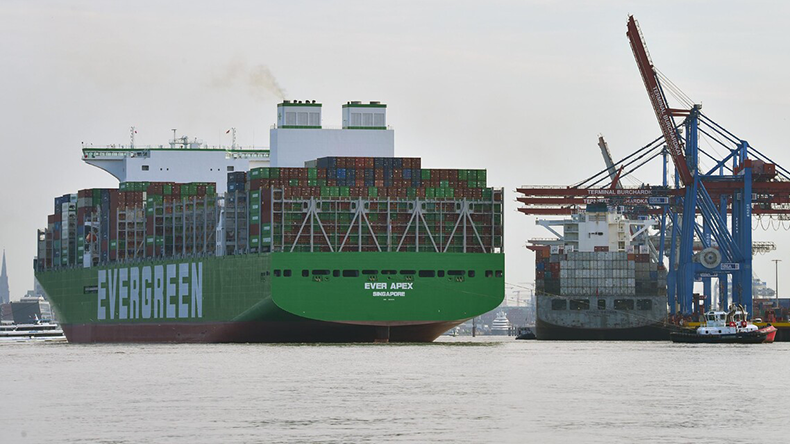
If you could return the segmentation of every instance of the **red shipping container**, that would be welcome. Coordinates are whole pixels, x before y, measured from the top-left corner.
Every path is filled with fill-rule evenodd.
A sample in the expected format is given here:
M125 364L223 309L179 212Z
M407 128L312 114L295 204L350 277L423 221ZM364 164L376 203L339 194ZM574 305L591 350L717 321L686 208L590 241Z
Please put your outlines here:
M261 190L261 212L260 217L261 223L266 224L271 223L272 199L272 193L270 188L265 188Z

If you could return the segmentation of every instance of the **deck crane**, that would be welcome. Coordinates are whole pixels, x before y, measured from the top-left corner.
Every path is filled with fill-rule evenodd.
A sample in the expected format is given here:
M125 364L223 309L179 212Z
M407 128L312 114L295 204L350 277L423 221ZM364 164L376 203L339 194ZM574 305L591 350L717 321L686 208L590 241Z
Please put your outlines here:
M694 282L702 279L706 296L711 294L712 279L717 279L722 297L719 302L724 308L731 302L749 307L752 302L752 215L778 215L785 218L790 212L790 173L755 148L703 114L699 105L693 105L686 109L676 109L669 106L660 80L644 43L644 39L634 18L629 16L626 33L661 131L661 136L617 162L608 163L604 170L576 184L564 187L527 186L516 189L525 196L516 199L525 205L518 211L530 215L569 215L581 210L587 204L601 202L620 206L636 215L662 218L658 257L668 256L667 296L670 310L686 314L692 312ZM635 188L618 187L620 179L659 156L663 161L663 180L660 186L645 185ZM714 156L699 147L699 138L703 136L726 149L725 156ZM714 161L715 166L707 171L701 170L700 155ZM670 183L667 162L670 158L674 167L674 183ZM610 176L613 169L619 169L617 177ZM668 239L669 251L665 251L665 235ZM682 117L682 122L676 124L675 117Z

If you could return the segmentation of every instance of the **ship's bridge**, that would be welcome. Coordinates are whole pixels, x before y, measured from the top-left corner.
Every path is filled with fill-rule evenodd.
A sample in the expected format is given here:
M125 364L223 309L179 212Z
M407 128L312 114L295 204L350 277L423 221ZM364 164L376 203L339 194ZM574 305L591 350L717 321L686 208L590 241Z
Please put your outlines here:
M185 137L171 140L169 146L147 146L143 147L132 145L82 146L82 159L87 163L107 171L121 182L131 181L168 182L215 182L219 193L226 191L227 173L234 171L247 171L252 168L269 166L269 149L263 148L232 146L207 146L197 139L189 140Z

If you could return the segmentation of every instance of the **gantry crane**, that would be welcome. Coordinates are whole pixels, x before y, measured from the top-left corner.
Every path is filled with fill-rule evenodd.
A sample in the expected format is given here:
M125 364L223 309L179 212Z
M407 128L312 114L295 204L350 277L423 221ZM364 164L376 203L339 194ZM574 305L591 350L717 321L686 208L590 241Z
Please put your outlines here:
M582 210L586 204L603 202L623 207L624 212L660 219L658 255L663 264L664 256L668 256L667 294L671 312L692 313L694 300L693 289L695 281L702 280L709 307L713 278L718 280L721 306L726 307L732 302L750 307L752 303L752 215L790 215L790 173L752 146L703 114L700 105L692 105L687 109L671 108L668 104L660 77L652 62L635 19L630 15L627 25L627 36L661 131L661 136L618 162L606 162L606 169L574 185L565 187L525 186L516 190L524 196L517 199L526 205L518 210L529 215L567 215ZM621 187L619 180L656 158L663 159L663 179L661 186ZM720 157L700 148L698 139L704 135L726 149L726 154ZM712 160L716 166L706 171L700 169L700 155ZM668 158L674 167L674 181L669 181ZM679 124L674 121L676 117L683 118Z

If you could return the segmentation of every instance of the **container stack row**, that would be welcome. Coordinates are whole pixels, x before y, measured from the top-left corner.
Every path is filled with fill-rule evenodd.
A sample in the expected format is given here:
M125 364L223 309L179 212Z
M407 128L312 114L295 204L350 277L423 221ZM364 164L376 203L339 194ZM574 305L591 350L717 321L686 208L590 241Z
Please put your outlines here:
M590 296L601 295L622 296L635 295L635 262L628 259L628 254L623 252L595 251L593 252L569 252L560 256L559 264L560 288L560 294L570 296Z
M275 188L287 188L288 197L350 197L354 198L437 199L483 199L490 198L490 190L486 188L487 178L486 170L445 169L420 169L421 162L419 158L325 157L307 163L309 167L299 168L279 168L273 167L255 168L250 171L248 189Z
M190 183L186 184L147 182L122 182L118 189L84 189L75 194L64 195L55 199L55 212L48 217L48 228L39 231L38 268L48 268L70 266L87 266L110 262L155 257L166 257L179 254L214 254L216 247L216 229L219 211L214 183Z
M79 265L89 266L110 262L189 255L222 255L272 252L324 252L358 251L490 253L503 251L503 190L486 187L486 170L422 169L420 158L326 157L311 162L304 168L255 168L248 172L228 172L227 193L217 196L215 183L122 182L117 189L90 189L57 198L55 213L49 217L49 226L39 233L39 266L44 268Z
M248 204L247 179L247 172L241 171L228 173L227 191L225 195L224 220L225 254L229 255L242 253L248 249Z
M603 248L590 252L569 251L565 252L563 248L544 246L532 246L536 254L536 290L543 294L567 296L639 296L666 295L666 271L656 263L651 261L649 253L630 253L626 251L611 252Z
M169 257L177 255L214 254L216 249L216 231L219 215L219 210L215 183L198 182L180 184L176 183L143 183L146 188L146 195L145 205L128 207L125 212L126 216L125 225L119 217L119 225L133 228L125 232L126 244L124 259L147 257ZM140 213L144 213L144 222L141 226L138 218ZM144 230L144 236L140 236L140 230ZM129 249L130 244L135 247Z

